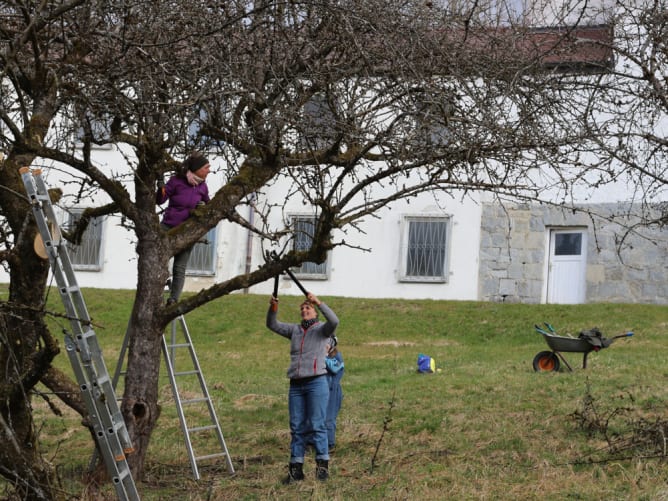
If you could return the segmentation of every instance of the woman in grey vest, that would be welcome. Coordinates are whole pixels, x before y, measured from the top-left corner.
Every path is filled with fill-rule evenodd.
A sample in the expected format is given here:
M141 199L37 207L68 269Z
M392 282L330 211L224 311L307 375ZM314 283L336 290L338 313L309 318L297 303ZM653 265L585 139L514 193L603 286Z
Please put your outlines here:
M286 482L290 483L304 479L303 467L306 441L312 437L316 453L316 478L323 481L329 477L328 467L329 459L326 418L329 390L325 360L331 337L334 333L339 322L335 313L312 293L308 293L307 300L300 305L301 323L285 323L277 321L278 299L272 295L266 321L267 327L274 332L290 340L290 364L286 375L290 378L289 399L289 417L291 437L289 472ZM322 313L326 321L319 321L317 307Z

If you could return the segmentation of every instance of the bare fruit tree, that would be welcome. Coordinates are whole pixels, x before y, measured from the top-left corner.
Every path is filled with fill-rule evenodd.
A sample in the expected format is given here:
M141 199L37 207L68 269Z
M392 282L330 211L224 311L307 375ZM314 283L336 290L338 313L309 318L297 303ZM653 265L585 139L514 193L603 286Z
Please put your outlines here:
M614 67L595 81L595 108L582 116L584 120L582 127L591 131L591 148L607 173L607 179L614 178L631 188L632 196L626 210L617 214L627 233L643 227L665 228L668 224L668 117L668 13L664 3L657 1L633 1L619 4L610 20L615 29L615 37L612 47L616 63Z
M322 262L330 249L347 244L343 236L361 221L392 202L426 193L492 193L504 199L568 204L573 189L604 189L616 150L608 148L611 129L593 127L602 80L614 81L612 28L599 25L614 22L613 12L576 2L553 9L537 7L518 12L515 2L435 2L393 0L209 2L193 1L75 1L34 3L8 0L1 9L7 20L0 29L0 141L6 157L0 166L4 248L2 258L11 275L10 300L3 304L0 319L8 324L0 355L9 372L18 376L3 382L0 408L6 431L1 442L16 444L0 453L0 470L24 492L39 497L53 472L28 448L34 434L28 402L36 381L72 390L73 383L53 376L49 363L58 350L44 322L44 295L48 265L30 251L34 234L17 170L24 165L42 165L62 170L66 196L84 197L94 192L101 203L83 215L120 214L136 236L138 286L128 330L130 343L122 411L137 452L128 458L136 478L141 478L147 449L160 413L157 396L161 333L170 320L219 297L263 281L305 261ZM251 229L268 247L293 234L288 224L269 223L290 197L300 197L319 214L310 249L283 253L281 258L212 286L170 307L162 299L170 257L190 246L222 220ZM224 182L207 205L178 227L163 233L156 213L155 184L192 149L202 149L225 160ZM125 156L124 166L97 166L94 153L95 145L111 145ZM628 164L629 182L643 188L644 166ZM241 216L257 196L267 202L253 206L260 224L253 224ZM23 355L16 357L11 331L23 338ZM596 145L606 160L587 154ZM72 230L71 239L80 238L84 225ZM25 467L17 467L16 457L26 457ZM28 317L25 304L37 312Z

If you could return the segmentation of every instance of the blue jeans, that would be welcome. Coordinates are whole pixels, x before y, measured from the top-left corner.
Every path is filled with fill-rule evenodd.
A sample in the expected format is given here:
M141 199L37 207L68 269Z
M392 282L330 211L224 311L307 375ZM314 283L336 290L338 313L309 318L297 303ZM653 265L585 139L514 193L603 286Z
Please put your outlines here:
M304 381L294 380L290 383L288 404L291 438L291 454L290 463L304 463L306 441L311 431L314 446L316 451L316 460L329 460L327 432L325 423L329 393L327 377L323 375L313 378L308 378Z
M330 449L334 447L336 442L336 437L337 417L342 404L343 397L343 393L341 385L341 380L343 376L345 369L341 369L337 374L328 373L327 377L329 388L329 396L326 414L326 426L328 438L328 446Z
M335 374L328 371L326 376L329 389L329 394L326 413L326 425L328 440L328 446L329 450L335 447L336 441L337 417L342 405L343 395L341 381L345 371L343 367ZM306 440L308 445L314 445L313 436L311 432ZM343 365L343 359L340 352L334 357ZM312 428L309 425L309 430Z

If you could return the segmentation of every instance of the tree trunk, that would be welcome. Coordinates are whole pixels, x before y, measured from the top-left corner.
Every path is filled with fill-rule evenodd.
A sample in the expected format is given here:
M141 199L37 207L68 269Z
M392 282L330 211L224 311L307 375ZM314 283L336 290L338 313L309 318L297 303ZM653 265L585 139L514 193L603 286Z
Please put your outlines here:
M34 249L34 238L37 232L26 199L19 196L26 192L17 168L32 163L32 157L10 155L4 162L0 162L0 175L7 190L0 190L0 210L12 229L15 245L6 255L10 270L9 300L0 305L0 363L4 376L0 382L0 474L14 486L19 499L36 500L64 500L62 490L58 488L57 472L37 445L39 441L32 415L32 390L40 380L50 388L68 391L66 402L83 415L83 406L77 385L51 366L52 359L60 352L57 340L50 333L44 321L45 295L49 263L37 255Z
M168 275L169 255L157 234L149 235L139 236L138 249L138 284L135 301L128 328L128 355L124 394L121 407L128 431L134 447L134 452L128 456L128 462L136 481L143 477L145 460L151 436L160 415L161 409L158 402L159 374L161 359L161 343L166 321L162 315L164 307L163 291Z
M144 328L138 331L131 325L136 323L132 321L128 331L130 338L128 349L128 362L125 385L125 392L121 408L134 448L134 452L128 456L128 463L133 473L135 480L140 480L143 476L145 459L152 433L157 423L161 411L158 401L158 382L161 357L161 329L156 332Z
M0 352L0 365L5 376L0 384L0 425L2 429L0 436L0 468L2 475L12 483L21 499L34 500L49 500L64 499L57 489L58 483L55 469L43 457L38 446L39 441L32 416L31 389L48 370L52 360L58 352L57 342L52 338L43 321L43 294L47 268L31 250L22 253L23 259L12 265L9 301L0 313L0 330L3 334Z

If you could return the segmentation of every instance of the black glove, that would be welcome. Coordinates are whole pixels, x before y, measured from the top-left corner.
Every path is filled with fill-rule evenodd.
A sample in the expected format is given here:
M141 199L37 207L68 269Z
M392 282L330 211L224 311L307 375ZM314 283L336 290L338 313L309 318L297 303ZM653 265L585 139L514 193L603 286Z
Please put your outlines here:
M159 175L157 179L157 186L158 190L161 190L165 185L164 179L162 175Z

